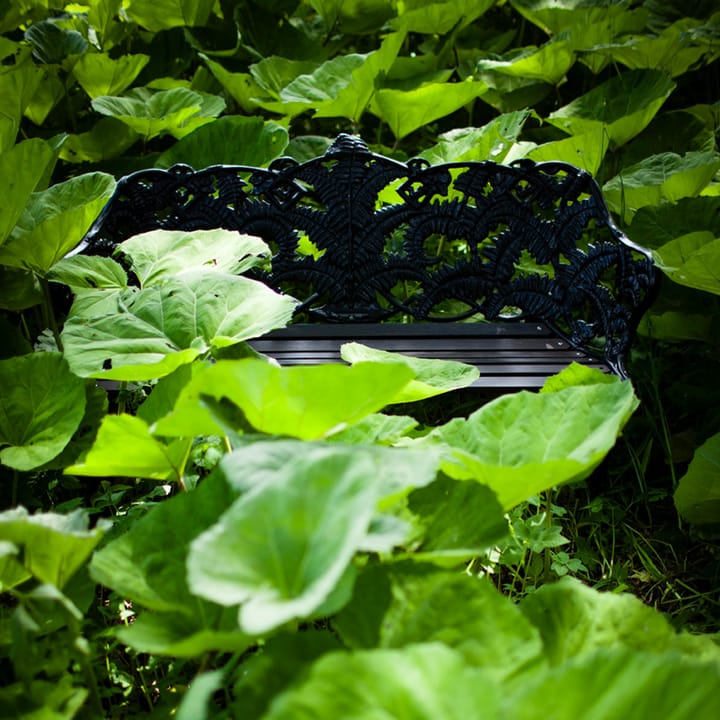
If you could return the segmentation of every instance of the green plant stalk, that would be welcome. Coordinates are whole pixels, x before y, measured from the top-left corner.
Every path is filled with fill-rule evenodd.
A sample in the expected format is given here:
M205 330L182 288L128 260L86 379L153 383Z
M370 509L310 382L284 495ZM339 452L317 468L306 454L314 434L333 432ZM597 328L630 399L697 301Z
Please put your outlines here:
M53 334L58 349L61 353L63 350L63 346L56 317L52 303L49 286L47 279L43 277L39 277L39 281L42 289L44 301L43 304L43 319L47 326L49 326Z

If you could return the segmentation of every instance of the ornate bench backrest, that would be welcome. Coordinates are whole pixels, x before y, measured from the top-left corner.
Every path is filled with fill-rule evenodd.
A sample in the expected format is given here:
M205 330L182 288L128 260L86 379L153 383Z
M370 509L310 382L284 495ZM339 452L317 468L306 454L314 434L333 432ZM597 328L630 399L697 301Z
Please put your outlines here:
M261 236L273 250L272 270L261 278L269 285L300 298L299 314L312 320L336 322L372 322L402 317L417 321L502 320L542 320L579 350L602 356L611 368L623 375L622 362L640 318L652 298L657 276L648 253L631 242L615 225L592 176L566 163L522 160L507 166L489 162L463 162L432 166L420 159L404 163L370 152L362 140L342 134L323 156L300 164L288 158L277 159L268 169L225 165L195 171L186 165L139 171L121 180L114 196L85 238L85 252L109 254L117 243L133 235L158 228L186 230L224 228Z

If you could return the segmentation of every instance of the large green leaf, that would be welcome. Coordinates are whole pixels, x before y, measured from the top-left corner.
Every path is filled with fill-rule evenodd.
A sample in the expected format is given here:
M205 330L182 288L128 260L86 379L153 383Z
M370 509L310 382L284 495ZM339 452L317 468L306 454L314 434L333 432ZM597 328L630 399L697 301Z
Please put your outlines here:
M479 72L495 72L529 81L544 82L553 85L558 85L575 62L575 54L569 44L563 41L553 41L540 47L516 48L499 59L479 59L475 68Z
M696 451L685 475L681 477L674 496L675 504L680 515L689 522L700 525L720 523L720 434L716 434L703 443Z
M98 477L138 477L179 482L183 479L184 468L190 447L187 441L180 439L168 444L163 443L151 435L147 423L138 417L125 414L104 416L94 442L86 454L76 463L64 469L67 474Z
M572 135L584 134L601 128L606 132L611 144L617 147L626 143L645 128L674 89L675 85L666 73L655 70L637 70L626 72L605 82L549 115L547 121Z
M501 163L515 144L530 113L527 109L500 115L481 128L458 128L439 135L437 144L422 152L419 156L434 164L439 164L451 162L478 161L490 160Z
M538 698L552 698L552 712L550 716L555 720L605 720L609 718L625 718L629 720L644 720L651 717L661 720L713 720L720 711L720 701L715 690L720 680L720 670L714 665L679 656L675 653L655 654L618 649L614 651L600 651L591 656L577 658L544 674L537 674L526 683L523 689L507 702L507 716L517 720L535 720L538 716Z
M86 162L98 162L116 157L133 145L139 138L138 134L130 127L116 118L102 118L87 132L76 134L68 134L60 150L60 158L69 162L77 163Z
M323 19L329 37L330 33L337 31L348 33L362 33L380 30L384 22L395 15L393 5L385 0L303 0L308 4L312 6Z
M447 116L483 95L487 88L486 83L471 81L456 83L436 83L422 86L414 90L407 91L384 88L376 92L371 103L371 111L389 125L395 137L399 140L419 128L437 119Z
M414 379L400 391L394 402L413 402L471 385L480 376L476 367L454 361L411 357L411 356L379 350L359 343L354 342L341 345L341 358L352 364L364 362L376 362L399 363L409 367L415 375Z
M3 201L0 205L0 247L5 242L21 215L31 195L55 159L55 153L49 144L39 139L30 139L16 145L9 150L0 154L0 175L3 179Z
M106 173L88 173L71 179L32 195L9 238L0 249L0 263L15 267L29 269L42 276L68 252L78 244L114 191L115 179Z
M0 65L0 96L3 100L3 107L0 116L0 154L12 148L19 130L24 112L36 93L43 79L43 72L28 60L14 65Z
M522 614L517 606L495 589L488 579L469 574L438 570L430 566L397 563L390 565L370 565L359 574L352 601L331 621L345 643L354 648L370 648L375 647L398 648L422 642L441 642L460 651L470 663L487 670L498 679L507 679L529 669L545 665L540 633Z
M40 304L44 298L43 293L38 280L32 272L0 265L0 308L18 311Z
M608 149L608 136L603 128L599 127L586 133L571 136L571 137L542 144L528 151L527 157L537 162L550 161L563 161L585 170L594 175L597 173Z
M508 509L546 488L588 475L613 445L621 429L638 404L630 383L615 378L612 383L600 382L596 384L571 386L557 392L536 394L525 391L500 397L469 416L467 420L455 419L432 431L421 443L440 442L449 446L453 459L442 465L445 472L460 479L474 478L494 490L503 508Z
M115 60L106 54L94 53L86 53L73 65L73 73L80 84L90 97L94 98L104 95L114 96L120 94L131 85L150 59L148 55L141 54L123 55Z
M616 212L622 212L628 222L637 209L647 205L657 205L665 201L674 202L681 198L697 196L708 184L720 167L720 155L713 152L689 152L683 156L668 152L651 156L636 164L623 170L603 186L603 194L611 209Z
M675 652L704 659L720 661L720 649L709 638L677 632L664 615L649 607L633 595L595 591L569 576L556 583L544 586L521 601L520 609L539 631L543 642L545 655L551 665L559 665L579 656L590 655L600 649L626 649L656 653Z
M98 523L94 529L89 529L87 514L81 509L67 515L52 513L39 513L32 516L23 506L0 513L0 541L11 543L20 550L19 560L29 575L43 582L62 588L68 580L85 562L95 547L101 540L107 527L106 521ZM0 580L0 587L4 583Z
M409 558L451 566L483 554L494 545L498 544L508 535L508 525L497 499L489 488L470 481L458 481L442 476L426 487L414 491L408 498L408 507L414 516L414 521L418 528Z
M440 0L431 2L412 3L398 3L398 17L390 21L391 27L400 28L406 31L432 35L440 35L448 33L455 28L462 29L481 16L495 4L496 0Z
M61 353L35 353L0 361L0 419L0 462L16 469L26 471L39 467L56 457L68 443L77 429L83 416L85 407L85 390L83 381L71 373Z
M221 361L199 373L184 389L173 412L156 423L156 432L166 435L214 434L223 431L207 408L207 398L214 398L218 401L224 398L240 408L247 422L258 431L270 434L286 435L312 440L338 431L389 404L413 377L413 371L404 365L381 363L363 363L353 366L334 364L280 368L253 358L235 361Z
M260 282L212 270L195 270L173 277L161 284L137 291L133 289L121 292L117 300L117 311L97 316L93 306L86 306L82 313L73 313L63 329L62 335L66 359L77 374L84 377L100 377L122 380L147 380L161 377L213 349L229 346L285 325L291 318L296 302L290 298L277 294Z
M309 618L323 605L346 573L352 559L368 535L377 500L377 488L374 482L380 461L377 453L361 452L355 447L330 445L301 452L280 470L272 464L270 468L272 480L261 483L238 499L214 526L192 542L187 563L189 585L196 594L223 605L232 606L242 603L239 618L241 628L250 634L262 634L295 619ZM233 460L222 465L226 473L231 468L247 477L243 456L251 462L254 449L251 445L235 452ZM271 518L283 518L282 523L272 522Z
M185 163L199 169L212 165L223 164L249 165L255 167L267 165L274 159L282 154L288 143L288 131L273 121L264 121L259 117L227 116L202 126L183 138L159 157L155 164L159 167L169 167L176 163Z
M217 271L233 274L239 274L267 261L270 255L270 248L258 237L221 229L213 230L179 231L157 230L136 235L121 243L116 250L116 254L126 256L130 261L130 266L143 288L159 284L177 274L210 268Z
M271 705L264 720L292 718L299 720L367 720L371 718L401 718L409 720L466 720L479 717L500 718L500 690L484 672L468 665L460 653L440 643L423 643L400 649L381 649L343 653L331 653L322 657L311 666L306 677L277 698Z
M153 93L144 88L137 89L126 97L106 96L95 97L92 102L93 109L100 114L116 118L126 124L146 140L169 133L179 139L201 125L209 122L223 111L225 104L221 98L193 91L186 88L177 87L167 90L160 90Z
M671 279L680 284L720 295L720 238L713 237L713 233L700 231L678 237L653 251L653 257L656 263Z
M48 273L49 280L67 285L76 291L83 288L88 289L115 289L119 290L128 288L128 279L127 274L121 265L110 258L99 256L76 255L62 259L56 263Z
M135 22L151 31L156 32L174 27L201 26L207 23L214 5L214 0L131 0L127 5L128 16Z

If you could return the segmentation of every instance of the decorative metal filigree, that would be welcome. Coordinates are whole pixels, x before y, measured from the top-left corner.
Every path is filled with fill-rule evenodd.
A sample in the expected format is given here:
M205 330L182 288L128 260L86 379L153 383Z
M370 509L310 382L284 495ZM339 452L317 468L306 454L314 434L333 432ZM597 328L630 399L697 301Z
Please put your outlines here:
M638 322L651 299L658 279L647 251L632 243L613 223L596 182L588 173L561 162L518 161L508 166L484 161L431 166L421 159L403 163L371 152L360 139L341 134L323 156L301 164L281 157L266 169L241 166L214 166L198 171L184 165L136 172L120 181L115 194L84 240L84 252L107 255L126 237L158 228L186 230L224 228L261 236L273 250L272 270L261 278L269 285L300 298L299 312L322 321L378 321L405 315L416 320L456 321L478 315L478 319L542 320L577 349L602 357L613 370L624 376L623 361Z

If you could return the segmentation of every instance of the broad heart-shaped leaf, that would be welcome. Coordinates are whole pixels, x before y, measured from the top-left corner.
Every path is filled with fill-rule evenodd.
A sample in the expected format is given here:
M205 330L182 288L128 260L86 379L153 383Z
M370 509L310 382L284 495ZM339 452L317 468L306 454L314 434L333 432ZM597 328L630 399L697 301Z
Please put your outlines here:
M370 106L371 111L382 120L388 123L395 137L399 140L419 128L437 119L447 116L483 95L487 88L486 83L471 81L456 83L438 83L422 86L414 90L407 91L391 89L382 89L376 92Z
M85 391L83 381L71 373L66 362L60 353L34 353L0 361L0 448L0 462L18 470L27 471L43 465L59 454L68 443L79 426L85 407Z
M222 459L220 467L230 485L243 493L215 525L192 543L187 563L189 585L196 594L230 607L242 602L239 619L242 630L259 635L295 619L308 619L324 608L340 582L352 582L353 574L350 563L355 553L371 546L375 552L388 552L396 541L395 532L380 538L371 525L380 500L430 482L435 475L438 456L391 448L347 446L336 444L267 441L249 443Z
M144 88L140 88L127 97L99 96L92 101L92 108L98 113L118 119L130 127L147 140L160 135L171 134L179 138L208 122L221 113L225 106L224 102L220 98L193 91L186 88L174 88L153 93Z
M271 121L263 121L261 117L227 116L200 127L184 137L160 156L156 162L157 167L169 167L176 163L186 163L197 169L218 164L250 165L254 167L265 166L271 161L282 154L288 143L288 132L283 126Z
M689 522L700 525L720 523L720 433L711 437L696 450L686 473L680 480L674 496L675 505L680 515Z
M98 162L116 157L126 150L138 140L139 136L133 129L115 118L108 117L100 119L88 132L67 135L59 153L60 158L72 163L93 162Z
M155 424L155 433L168 436L222 433L222 428L213 417L208 404L209 399L230 401L241 410L246 420L255 430L270 434L285 435L306 439L316 439L340 430L389 404L413 377L413 371L404 365L381 363L363 363L350 367L338 364L281 368L260 360L250 358L236 361L222 360L198 373L183 390L173 412Z
M612 211L623 213L626 221L631 220L634 212L641 207L649 205L657 205L665 201L674 202L682 198L696 196L706 187L720 167L720 155L713 152L689 152L682 156L668 152L650 156L639 163L624 169L603 186L603 194Z
M675 85L665 73L655 70L635 70L624 73L605 82L548 116L547 121L572 135L584 134L595 130L599 127L605 130L612 145L616 147L622 146L645 128L674 89Z
M388 19L394 15L394 7L385 0L304 0L315 9L322 18L329 36L334 30L351 34L378 31Z
M90 289L128 289L128 283L127 274L121 265L110 258L99 256L76 255L62 259L52 267L47 276L49 280L65 284L75 290L83 288Z
M44 298L40 284L37 278L32 272L0 265L0 309L19 311L42 303Z
M715 237L720 237L720 197L698 197L696 198L683 198L675 204L664 203L658 206L649 206L642 208L635 213L629 229L630 236L637 242L648 248L658 248L676 238L696 232L709 232Z
M0 249L10 234L21 215L31 195L55 159L55 153L49 144L39 139L29 139L0 154L0 177L4 178L3 183L3 200L0 204Z
M214 0L133 0L128 4L127 11L128 15L132 20L148 30L155 32L176 27L188 27L203 26L208 22L214 5Z
M290 319L295 306L295 300L276 293L260 282L212 270L196 270L172 277L162 284L137 291L130 290L119 293L117 312L96 316L91 305L85 314L72 313L62 332L65 355L76 374L86 377L101 377L120 380L147 380L161 377L215 348L226 347L285 325Z
M213 230L178 231L156 230L140 234L126 240L117 247L115 254L127 256L130 260L131 268L143 288L162 283L172 275L210 267L216 270L232 274L239 274L267 261L270 256L270 249L260 238L230 230L217 229Z
M458 128L439 135L437 144L419 155L433 164L439 164L451 162L478 161L490 160L501 163L515 143L530 113L527 109L499 115L481 128Z
M272 702L263 720L282 720L289 718L300 720L357 720L375 718L402 718L408 720L465 720L471 718L500 718L500 690L488 674L467 664L460 653L440 643L422 643L399 649L380 649L327 654L313 664L301 682L292 686Z
M680 284L720 295L720 238L715 238L711 232L696 232L678 237L653 251L653 257L656 263L671 279Z
M569 387L557 392L536 394L525 391L503 396L479 409L466 420L456 419L430 432L420 443L439 442L447 444L453 459L443 464L442 469L451 476L460 479L473 478L493 489L503 508L508 509L549 487L587 476L599 463L613 445L620 431L638 404L630 383L615 378L613 382Z
M93 444L88 451L77 463L65 468L66 474L99 477L139 477L160 480L182 481L185 463L190 449L189 441L180 439L167 445L151 435L147 423L138 417L126 414L105 416L100 426Z
M380 413L376 413L367 416L358 422L345 429L330 436L327 440L335 442L342 442L348 444L385 444L390 445L413 430L420 423L412 417L403 415L387 415Z
M3 111L0 117L0 154L13 147L21 124L23 113L36 93L43 78L43 71L26 57L26 60L17 62L10 66L3 64L0 74L0 95L3 99Z
M720 712L720 703L716 691L720 678L720 672L716 664L679 656L675 653L649 653L619 649L610 651L599 651L593 655L580 657L548 671L531 676L520 690L507 700L504 716L519 720L533 720L538 717L538 698L552 698L552 719L557 720L605 720L609 718L625 718L629 720L644 720L650 717L660 720L713 720Z
M404 7L400 6L398 17L390 21L389 26L411 32L433 35L442 35L448 33L455 28L462 29L482 15L494 5L494 0L440 0L435 2L419 3L403 3Z
M413 492L408 499L408 508L413 513L418 532L408 556L412 560L426 561L442 565L452 566L482 554L505 538L508 533L508 524L503 514L503 510L493 492L485 486L471 481L455 481L443 475L429 485Z
M264 95L263 88L258 84L250 73L244 72L234 73L227 70L219 63L201 54L200 55L212 74L242 110L247 113L253 113L259 105L252 99Z
M352 364L363 362L377 362L400 363L410 368L415 374L414 379L402 389L393 402L411 402L427 398L453 390L469 386L480 376L476 367L454 361L411 357L406 355L379 350L359 343L345 343L341 348L341 358Z
M91 98L106 95L118 95L130 86L150 59L148 55L140 54L123 55L116 59L110 58L107 54L95 53L85 53L73 66L72 73Z
M492 71L519 78L556 85L562 80L575 61L575 54L569 44L563 41L551 41L540 47L517 48L499 59L479 59L475 68L480 72Z
M115 181L112 176L102 173L90 173L70 179L31 196L24 211L6 243L0 247L0 264L29 269L42 276L70 250L77 245L114 191Z
M499 680L520 676L525 671L542 667L546 664L539 632L523 615L517 606L495 589L488 579L465 573L439 570L432 566L402 562L390 564L370 564L358 575L352 600L332 621L332 626L352 649L377 647L399 648L422 642L440 642L461 652L469 663L488 671Z
M207 629L216 628L220 609L201 601L190 592L186 580L185 563L188 547L192 540L213 525L235 498L221 476L212 473L192 491L176 495L154 506L148 513L132 524L126 533L112 540L94 555L90 564L90 574L94 580L149 609L164 613L178 614ZM177 625L176 618L169 618L171 628Z
M608 149L609 139L603 127L597 127L591 131L560 140L549 142L533 148L527 152L527 157L537 162L550 161L563 161L585 170L593 175L597 173Z
M568 576L555 583L546 585L520 601L520 609L527 619L539 630L544 646L544 653L551 666L560 665L573 658L591 654L601 649L624 649L657 653L674 652L705 660L720 662L720 649L710 638L677 631L668 621L665 616L632 595L597 591Z
M52 513L39 513L31 516L23 506L0 513L0 541L13 543L20 551L19 558L28 573L42 582L61 588L67 581L85 562L95 547L102 538L107 526L101 522L91 531L88 526L88 517L82 509L67 515Z
M374 94L378 78L384 76L391 67L405 38L405 32L398 32L387 36L383 41L380 49L367 55L365 61L351 73L349 84L342 88L334 99L322 103L316 108L315 117L346 117L354 122L358 122Z

